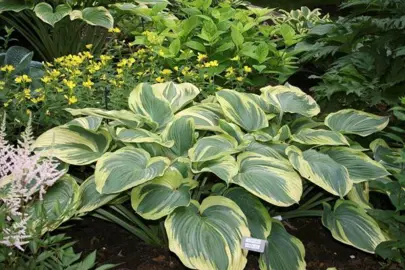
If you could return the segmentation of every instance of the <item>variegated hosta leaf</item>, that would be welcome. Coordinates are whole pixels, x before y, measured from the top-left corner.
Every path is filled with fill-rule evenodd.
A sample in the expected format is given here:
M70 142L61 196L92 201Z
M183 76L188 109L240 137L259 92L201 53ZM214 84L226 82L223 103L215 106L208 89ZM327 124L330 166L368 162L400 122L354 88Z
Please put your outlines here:
M170 164L170 159L163 157L150 157L149 153L142 149L130 147L124 147L112 153L110 152L103 155L97 162L95 170L96 190L102 194L108 194L121 192L130 188L137 186L155 178L163 175L165 171Z
M364 209L369 209L373 206L369 203L369 191L368 182L363 182L365 183L360 183L354 184L352 190L347 194L347 198L352 201L356 203L361 207L366 208Z
M307 150L303 152L295 146L290 146L285 150L291 163L294 167L301 175L303 177L324 189L330 193L337 196L343 197L349 192L353 185L353 183L349 177L349 174L346 168L335 161L332 158L325 154L320 153L314 150Z
M263 99L268 102L274 106L282 113L288 112L289 113L296 113L304 116L311 117L316 115L320 113L320 109L318 105L314 99L310 96L306 94L298 88L287 84L283 86L269 86L261 89Z
M213 173L228 184L232 181L233 177L238 174L238 165L234 157L230 155L226 155L221 157L217 159L201 162L197 162L192 164L192 168L194 173L209 172Z
M223 134L221 135L215 135L206 137L199 139L195 145L190 149L188 153L191 161L194 162L199 162L211 160L230 154L238 152L237 148L238 144L236 140L232 137L228 135Z
M247 218L248 224L249 229L252 237L260 239L265 239L269 236L271 229L272 222L269 214L267 210L258 198L253 195L242 188L237 187L229 189L224 192L224 196L234 201L240 208Z
M283 125L277 132L273 138L272 141L278 142L285 141L291 137L291 132L288 126L287 125Z
M45 2L41 2L36 5L34 9L35 15L44 22L54 27L54 25L68 15L72 11L71 7L67 4L63 4L56 6L55 11L51 5Z
M253 131L258 130L264 128L268 126L268 121L264 112L253 100L238 92L230 90L222 90L218 92L217 91L216 96L226 117L234 123L238 125L244 129L248 131Z
M119 196L119 193L113 194L100 194L96 189L95 177L92 175L85 181L80 185L80 192L81 202L79 207L77 213L85 213L90 212L107 204L112 200Z
M229 199L221 196L210 196L203 201L200 206L195 200L187 207L179 207L166 218L165 226L169 242L169 247L171 251L175 253L186 267L194 269L231 270L243 270L246 264L246 253L242 251L241 240L242 236L250 236L249 230L246 217L236 203Z
M196 187L199 183L191 179L184 179L181 174L175 171L166 171L166 173L161 177L156 178L132 189L131 196L131 203L134 210L141 216L146 219L155 220L159 219L169 214L178 207L189 205L191 199L190 190Z
M162 138L167 141L173 141L174 143L170 149L175 155L180 156L187 155L187 151L194 145L196 141L194 120L190 118L182 117L176 119L169 124L161 134Z
M239 173L233 178L233 183L239 185L258 197L274 205L286 207L298 202L302 194L302 181L299 175L295 171L293 167L286 161L260 155L260 154L246 152L238 155Z
M223 116L222 110L219 104L215 103L202 103L197 105L187 108L179 112L174 116L177 118L184 117L194 119L195 125L196 130L202 130L219 131L218 122Z
M350 179L355 183L362 182L384 177L389 175L388 171L379 163L373 160L364 153L359 151L353 150L351 148L343 147L336 147L332 148L325 148L321 151L329 156L330 156L333 160L342 165L346 167L349 173Z
M182 175L184 179L185 178L189 178L192 176L191 167L191 162L188 158L184 157L179 157L175 159L167 170L170 171L175 171Z
M338 132L333 131L329 130L319 129L313 129L305 128L300 130L297 134L292 135L292 140L296 142L301 144L312 145L349 145L349 143L343 135Z
M69 164L76 165L85 165L90 164L96 161L108 150L111 140L111 136L106 130L102 129L97 133L75 126L59 126L61 127L56 127L47 131L38 137L33 146L35 151L38 152L42 151L42 155L51 155Z
M162 137L155 133L139 128L130 129L124 128L117 128L116 133L116 139L126 143L156 143L165 147L171 147L174 145L174 141L167 140L163 140Z
M355 134L360 136L365 137L376 132L383 130L387 125L389 121L388 117L383 117L368 113L352 109L345 109L334 113L329 114L325 120L325 125L332 129L332 130L340 132L344 134Z
M78 126L84 129L96 132L100 127L102 122L102 118L93 116L89 116L87 117L83 117L77 118L64 125L67 126Z
M399 157L400 156L400 152L396 149L390 148L388 144L382 139L377 139L370 143L370 148L373 152L374 159L378 162L384 165L385 168L394 173L401 173L405 168L405 162L399 162L398 156Z
M170 104L171 108L173 112L177 112L186 105L193 101L196 96L200 93L200 90L195 86L193 84L187 83L176 84L172 82L168 82L162 83L152 85L153 91L158 93L164 97Z
M355 247L366 252L374 253L376 247L382 242L386 240L376 221L366 213L366 211L352 202L343 200L338 200L335 204L333 211L329 204L324 203L324 210L322 220L323 225L329 229L336 240Z
M297 238L291 235L287 232L283 226L280 221L273 220L272 227L270 234L267 238L268 244L264 252L260 255L259 264L260 270L306 270L305 254L305 250L304 246L301 241Z
M156 91L154 91L151 85L147 83L141 83L132 91L130 95L128 100L129 108L135 113L145 117L150 120L146 123L152 128L156 128L165 126L173 117L173 113L171 109L170 104L163 96Z
M73 115L73 116L84 115L100 117L105 119L116 120L120 122L128 127L133 128L137 128L142 126L144 120L142 116L134 114L133 112L124 110L106 110L95 108L90 108L76 109L68 108L64 109Z
M240 145L242 143L246 140L242 137L244 137L244 134L240 127L232 123L228 123L228 122L222 119L220 119L219 122L219 127L220 127L222 131L231 136L237 140Z
M68 15L70 15L70 19L73 20L79 19L84 21L88 24L90 25L103 27L109 29L113 27L114 25L114 19L112 15L110 14L109 10L102 6L99 6L95 7L89 7L85 8L82 10L74 10Z
M263 155L263 156L272 157L280 160L280 159L284 160L288 162L286 153L284 152L288 145L285 144L271 143L266 144L253 141L249 145L246 149L246 151L255 153Z
M273 115L271 117L267 117L270 118L274 117L276 116L271 113L276 113L277 111L277 109L271 104L267 102L259 95L251 93L242 93L243 95L247 97L253 101L267 114ZM270 120L269 118L268 120Z
M40 230L42 234L48 231L51 231L56 229L64 222L70 219L75 214L80 202L80 196L79 187L74 178L67 174L55 182L55 184L48 189L42 200L38 200L26 210L26 214L30 215L30 221L33 222L27 226L33 229Z

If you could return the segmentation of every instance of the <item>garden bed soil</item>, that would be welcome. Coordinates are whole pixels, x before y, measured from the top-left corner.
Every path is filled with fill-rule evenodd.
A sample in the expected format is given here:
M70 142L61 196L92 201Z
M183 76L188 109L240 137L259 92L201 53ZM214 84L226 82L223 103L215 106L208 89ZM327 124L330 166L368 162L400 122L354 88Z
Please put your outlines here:
M98 263L122 263L115 269L122 270L167 270L174 269L179 270L186 269L175 255L165 248L151 246L144 243L128 232L115 224L105 221L90 217L85 217L83 220L75 221L72 227L67 230L67 234L72 237L72 240L78 241L75 245L75 250L86 254L95 249L97 250L97 259ZM330 267L334 267L338 270L374 270L381 269L381 264L374 255L365 253L346 245L340 243L333 239L330 234L322 225L319 219L308 218L292 220L285 224L289 232L299 238L303 243L306 249L307 270L322 270ZM257 261L258 257L257 254L250 253L248 259L247 270L254 270L259 269ZM394 266L388 269L401 269Z

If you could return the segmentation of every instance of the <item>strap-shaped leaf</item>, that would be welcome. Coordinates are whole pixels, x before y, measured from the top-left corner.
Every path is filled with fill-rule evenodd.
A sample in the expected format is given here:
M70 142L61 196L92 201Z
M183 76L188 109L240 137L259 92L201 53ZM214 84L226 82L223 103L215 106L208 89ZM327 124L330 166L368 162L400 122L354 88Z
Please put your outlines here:
M271 234L267 237L268 245L263 254L260 255L259 264L260 270L306 270L305 254L305 250L304 246L301 241L297 238L293 236L288 233L280 222L273 220L272 225Z
M134 188L131 193L131 203L134 210L141 216L146 219L155 220L159 219L169 214L178 207L189 205L191 199L190 190L196 187L199 183L191 179L184 179L181 174L175 171L166 171L166 173L161 177L156 178L146 183Z
M376 179L385 177L389 175L389 172L385 169L383 165L373 160L363 152L357 151L350 148L344 147L335 147L333 148L325 148L321 151L329 156L333 159L333 160L342 165L346 167L349 173L350 178L354 183L358 183Z
M84 181L80 186L80 194L81 202L79 207L77 213L85 213L90 212L105 205L117 197L120 193L112 194L100 194L96 189L95 179L94 174Z
M175 155L180 156L187 155L188 150L194 145L196 141L195 128L194 120L191 118L182 117L176 119L169 124L162 133L162 138L167 141L173 141L174 143L170 149Z
M114 25L114 19L110 13L105 7L99 6L97 7L89 7L85 8L82 10L73 10L70 14L70 19L73 20L80 19L86 22L86 23L90 25L103 27L109 29L113 27Z
M55 12L50 4L43 2L41 2L35 6L34 11L37 17L46 23L54 27L54 25L68 15L72 10L70 6L66 4L62 4L57 6L56 5Z
M239 206L246 217L248 222L248 226L252 237L260 239L265 239L269 236L271 229L272 222L268 211L257 197L256 197L242 188L237 187L226 190L224 193L224 196L232 200Z
M174 145L174 141L166 140L165 140L160 136L157 134L144 129L138 128L131 129L123 128L117 128L116 133L116 139L126 143L156 143L165 147L171 147Z
M42 155L51 155L69 164L76 165L85 165L90 164L96 161L108 150L111 140L111 136L106 130L102 129L96 133L82 128L78 126L61 126L49 130L38 137L33 146L36 152L42 151Z
M232 183L239 185L258 197L274 205L281 206L289 206L298 202L302 194L302 181L299 175L295 171L293 167L286 161L260 155L260 154L246 152L238 155L239 173L234 178Z
M340 132L344 134L355 134L360 136L365 137L376 132L383 130L387 125L389 121L388 117L383 117L368 113L352 109L345 109L334 113L329 114L325 119L325 125L332 129L332 130Z
M303 152L295 146L290 146L285 150L292 165L301 175L303 177L324 189L330 193L337 196L343 197L349 192L353 185L353 182L349 179L349 174L346 168L335 161L332 158L325 154L320 153L314 150L307 150Z
M171 108L174 113L178 111L188 104L193 101L196 96L200 93L200 90L195 86L193 84L187 83L176 84L172 82L168 82L162 83L152 85L153 91L158 93L164 97L170 104Z
M170 164L170 159L163 157L150 157L149 153L142 149L130 147L124 147L112 153L110 152L103 155L96 164L95 173L95 179L97 191L103 194L117 193L142 184L157 177L162 176L167 168Z
M191 161L194 162L199 162L211 160L219 158L219 157L238 152L238 144L236 140L232 137L228 135L223 134L221 135L215 135L199 139L195 145L190 149L188 153Z
M129 108L135 113L143 116L149 119L149 124L152 128L156 128L164 126L173 118L173 113L170 107L170 103L160 95L154 92L151 85L146 83L141 83L132 91L130 95L128 100Z
M193 269L236 270L243 270L247 262L245 252L242 251L241 242L242 236L250 236L246 218L241 210L236 203L229 199L221 196L210 196L203 201L200 206L195 200L187 207L179 207L167 217L165 224L170 250L175 253L186 267Z
M366 213L364 209L349 201L342 200L338 200L335 204L333 211L329 204L325 203L324 206L324 210L322 220L323 225L331 231L332 235L336 240L355 247L366 252L374 253L376 247L382 242L386 240L376 221Z
M248 131L253 131L258 130L264 128L268 126L268 122L264 111L258 106L256 102L242 94L235 91L229 90L222 90L218 92L217 91L216 96L226 117L234 123L238 125L244 129Z
M312 145L349 145L349 143L343 135L338 132L329 130L304 128L297 133L292 136L292 140L301 144Z
M316 115L320 113L320 109L318 105L314 99L310 96L306 94L298 88L287 84L283 86L269 86L261 89L263 99L268 102L274 106L282 113L288 112L289 113L296 113L304 116L311 117Z
M175 116L176 118L183 117L190 118L194 119L195 125L196 130L202 130L219 131L218 122L223 116L222 110L219 104L215 103L203 103L187 108L179 112Z
M93 116L88 116L90 117L83 117L77 118L64 125L67 126L78 126L82 128L87 130L96 132L100 127L102 122L102 118L97 117Z
M234 157L230 155L226 155L219 158L202 162L197 162L192 164L192 169L194 173L209 172L213 173L228 184L232 181L233 177L238 174L238 165Z

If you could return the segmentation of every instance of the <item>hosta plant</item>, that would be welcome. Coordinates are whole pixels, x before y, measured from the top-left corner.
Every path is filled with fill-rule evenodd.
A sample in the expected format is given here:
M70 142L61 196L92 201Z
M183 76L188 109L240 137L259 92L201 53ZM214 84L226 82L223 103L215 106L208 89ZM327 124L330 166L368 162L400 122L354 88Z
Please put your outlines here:
M200 102L194 101L201 90L189 83L175 84L171 82L151 85L146 83L139 84L131 93L128 100L129 110L111 111L93 108L69 109L70 113L79 117L64 125L53 128L40 136L35 143L35 149L71 165L92 165L95 174L82 184L80 213L89 212L110 202L122 194L130 194L132 209L146 220L163 220L170 248L189 269L243 269L246 264L247 251L241 248L241 239L244 235L268 240L268 246L259 259L260 269L306 269L304 244L285 230L282 223L269 215L268 206L286 208L300 202L305 186L316 186L337 200L334 207L326 204L322 216L323 223L337 240L374 254L376 246L386 239L377 223L366 211L350 198L356 186L388 175L387 169L369 157L355 139L368 136L385 128L389 119L355 110L343 110L330 114L321 122L317 117L321 110L314 100L299 89L290 85L264 87L260 95L243 93L232 90L222 90Z

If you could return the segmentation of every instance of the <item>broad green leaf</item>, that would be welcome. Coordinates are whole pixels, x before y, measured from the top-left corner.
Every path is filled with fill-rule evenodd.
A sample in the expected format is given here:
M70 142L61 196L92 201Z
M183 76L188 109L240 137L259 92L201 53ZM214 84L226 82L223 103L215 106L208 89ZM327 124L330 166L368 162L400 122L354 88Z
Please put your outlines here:
M280 32L283 38L284 42L286 46L290 46L296 43L296 40L297 36L294 29L289 25L287 23L283 23L280 28Z
M175 56L179 53L181 44L179 39L174 39L176 40L173 40L169 46L169 50L171 54Z
M371 209L372 207L370 203L369 202L369 193L368 182L363 182L365 183L360 183L354 184L352 190L347 194L347 198L352 201L356 203L361 207L365 208L366 209Z
M295 171L293 167L286 161L260 155L260 154L246 152L239 155L237 159L239 166L239 173L234 178L232 182L244 188L256 196L274 205L285 207L299 202L302 192L302 181L299 175Z
M355 134L364 137L369 136L369 135L382 130L386 127L389 121L388 117L382 117L368 113L352 109L345 109L328 115L325 120L325 125L332 129L332 130L340 132L344 134Z
M81 201L77 213L85 213L90 212L107 204L112 200L116 198L120 193L114 194L100 194L96 189L95 177L92 175L85 181L80 185L80 195Z
M189 107L177 113L175 116L176 119L180 117L185 117L194 119L195 127L198 130L202 130L219 131L218 122L223 116L222 110L219 104L215 103L202 103L197 105Z
M221 196L210 196L203 201L200 206L195 200L187 207L179 207L167 217L165 224L170 250L175 253L186 267L193 269L236 270L243 270L246 264L246 253L242 250L241 243L242 236L250 236L249 230L246 217L236 203L229 199Z
M364 153L359 151L354 150L350 148L344 147L335 147L333 148L326 148L322 149L322 153L326 154L332 158L333 160L347 168L350 178L354 183L358 183L376 179L384 177L389 175L389 172L385 169L383 165L373 160Z
M322 220L323 225L331 231L332 235L336 240L355 247L366 252L374 253L376 247L382 242L386 240L377 223L373 218L368 215L364 209L349 201L342 200L338 200L335 204L333 211L329 204L324 203L324 210Z
M232 40L235 44L236 46L240 48L242 45L244 41L244 38L242 34L238 28L234 26L232 26L231 29L231 36Z
M312 145L349 145L349 143L343 135L338 132L328 130L320 129L315 129L305 128L300 130L297 134L292 135L292 140L296 142L301 144Z
M23 0L4 0L0 2L0 14L6 11L10 11L18 13L19 12L26 9L32 9L34 6L33 2L31 2Z
M298 88L287 84L283 86L268 86L261 89L263 99L271 104L277 108L280 112L282 114L286 112L291 113L296 113L304 116L311 117L316 115L320 113L320 109L318 105L314 99L310 96L306 94Z
M215 135L201 138L197 142L188 152L191 162L199 162L211 160L216 159L220 157L238 152L238 144L236 140L232 137L228 135L223 134L221 135Z
M271 143L265 144L254 141L249 144L249 145L246 149L246 151L255 153L260 154L267 157L272 157L279 160L283 160L288 162L287 157L285 153L285 149L286 149L288 145L284 144Z
M391 172L400 174L405 168L405 162L401 162L398 158L401 154L400 155L399 149L390 148L388 144L382 139L376 139L370 143L370 148L373 152L374 159L381 164Z
M194 173L209 172L213 173L228 184L230 184L234 176L238 175L238 165L234 157L229 155L226 155L219 158L202 162L196 162L192 164L192 169Z
M303 177L324 189L330 193L337 196L343 197L351 190L353 183L351 180L347 169L335 161L327 155L311 149L303 152L295 146L290 146L285 150L292 165L301 175Z
M168 140L164 140L162 137L155 133L139 128L130 129L124 128L117 128L116 133L116 139L126 143L156 143L161 145L165 147L173 147L174 143L174 141Z
M196 141L194 120L192 118L180 117L170 123L163 132L161 136L167 141L173 141L174 143L170 149L175 155L180 156L187 155L188 150L194 145Z
M263 254L260 255L259 264L260 270L306 270L305 254L305 250L304 246L301 241L297 238L293 236L288 233L280 222L273 220L272 227L270 234L267 238L268 244Z
M73 115L73 116L84 115L100 117L105 119L116 120L131 128L137 128L143 126L143 118L137 115L130 111L122 110L111 110L111 111L95 108L90 108L76 109L68 108L64 109Z
M46 23L54 27L54 25L68 15L72 10L70 6L66 4L62 4L57 6L56 5L55 12L50 4L43 2L41 2L35 6L34 11L37 17Z
M169 103L171 108L174 113L178 111L188 104L193 101L196 96L200 93L200 90L195 86L193 84L187 83L176 84L172 82L168 82L162 83L152 85L153 92L158 93L166 99Z
M222 119L220 119L219 122L219 126L223 132L231 136L237 140L240 145L242 143L246 140L242 137L244 137L244 134L240 127L232 123L228 123L228 122Z
M113 28L114 24L114 19L110 13L105 7L99 6L97 7L87 7L80 11L81 10L73 10L70 14L70 19L73 20L80 19L84 21L88 24L90 25L103 27L108 29Z
M235 91L229 90L223 90L216 93L216 96L218 100L226 117L234 123L240 126L244 129L248 131L253 131L258 130L264 128L268 126L268 122L266 118L265 112L258 106L256 102L242 94Z
M130 147L124 147L112 153L110 152L103 155L96 164L95 175L96 188L99 193L106 194L117 193L142 184L157 177L162 176L167 168L170 164L170 159L163 157L150 157L149 153L142 149Z
M225 191L223 196L227 197L236 203L240 208L245 215L247 219L250 232L252 237L260 239L265 239L269 236L271 229L272 222L268 211L257 197L256 197L242 188L236 187Z
M84 117L76 118L64 125L67 126L77 126L90 131L96 132L100 127L102 122L102 118L93 116L87 116L89 117Z
M201 43L196 41L191 40L187 42L184 45L194 50L202 52L206 52L206 50L205 46Z
M131 196L131 203L134 210L141 216L146 219L155 220L159 219L169 214L178 207L189 205L191 199L190 190L196 187L199 183L191 179L184 179L181 174L175 171L166 172L162 177L156 178L146 183L132 189Z
M48 155L56 157L66 163L80 166L90 164L98 160L108 149L111 142L111 136L106 130L102 129L96 133L77 126L60 126L49 130L39 136L33 145L34 150L44 156Z
M185 178L190 178L192 177L191 166L191 162L188 158L184 157L179 157L175 159L167 170L168 171L175 171L182 175L184 179Z
M152 85L145 83L141 83L132 91L130 95L128 100L129 108L135 113L147 117L150 121L148 124L153 128L161 127L167 124L173 117L173 113L171 109L170 104L163 96L163 95L158 93L158 91L153 91Z

